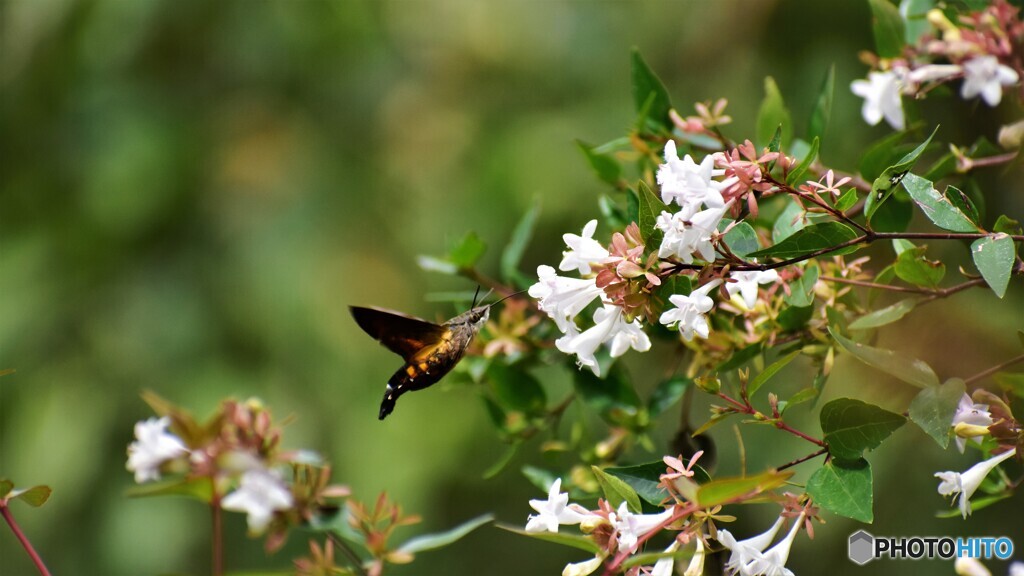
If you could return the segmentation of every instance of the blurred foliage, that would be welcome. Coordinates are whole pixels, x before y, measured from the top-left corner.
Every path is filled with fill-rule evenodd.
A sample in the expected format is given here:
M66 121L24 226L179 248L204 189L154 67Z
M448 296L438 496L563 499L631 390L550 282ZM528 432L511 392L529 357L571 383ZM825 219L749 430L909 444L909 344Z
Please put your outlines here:
M288 432L294 447L317 447L335 464L335 476L363 495L386 490L435 532L487 511L516 526L526 519L528 498L540 494L512 466L494 479L480 478L503 451L476 396L450 381L406 400L400 413L383 424L376 419L380 390L393 369L393 357L363 335L347 315L347 304L384 305L432 318L450 317L456 309L424 299L431 292L472 289L466 282L422 272L414 255L443 252L472 229L490 246L503 246L522 215L540 200L535 239L525 250L523 270L558 257L561 232L576 229L596 212L597 184L576 140L598 143L620 135L633 119L629 78L631 47L637 46L665 82L675 106L688 113L690 102L726 97L738 125L752 126L769 75L798 123L809 115L825 72L835 65L836 98L820 152L829 164L850 168L883 129L864 126L848 82L865 74L855 54L873 46L868 5L860 2L683 2L623 3L426 1L380 2L9 0L0 9L0 367L18 370L0 381L0 475L54 488L48 506L19 513L19 521L55 573L130 575L207 570L208 519L204 510L171 500L129 500L123 494L133 481L123 465L134 422L148 415L138 391L147 387L204 415L226 396L260 396L281 415L296 414ZM1002 303L983 290L966 292L884 332L880 344L928 360L940 375L973 373L1017 353L1011 335L1021 320L995 310L1022 310L1020 287L1011 287ZM872 457L876 490L875 523L889 534L1009 534L1014 518L983 509L962 524L900 512L940 508L931 476L901 473L961 467L963 457L938 451L916 431L894 435L889 449ZM491 574L556 573L574 554L484 528L453 547L426 554L394 574L463 574L487 565ZM855 524L837 517L814 542L798 542L791 567L798 573L849 571L844 540ZM916 393L847 358L840 362L828 390L891 406ZM298 539L269 561L235 517L228 522L227 564L235 569L280 565L307 551ZM958 113L942 119L943 135L994 134L999 118L971 116L972 102L942 103ZM0 537L0 574L29 574L32 568L12 537ZM987 214L1024 214L1020 188L988 196ZM746 450L777 450L780 463L803 454L762 435L748 438ZM734 432L716 429L721 462L738 462ZM662 375L645 372L646 358L626 362L648 395ZM779 373L792 392L807 386L811 372L794 365ZM773 510L740 519L751 533L770 523ZM572 382L545 379L552 399L566 395ZM497 274L500 250L490 250L479 267ZM968 251L948 245L946 263L968 262ZM875 564L875 573L908 573L904 563ZM653 441L659 455L673 433L669 426ZM913 565L930 574L935 563Z

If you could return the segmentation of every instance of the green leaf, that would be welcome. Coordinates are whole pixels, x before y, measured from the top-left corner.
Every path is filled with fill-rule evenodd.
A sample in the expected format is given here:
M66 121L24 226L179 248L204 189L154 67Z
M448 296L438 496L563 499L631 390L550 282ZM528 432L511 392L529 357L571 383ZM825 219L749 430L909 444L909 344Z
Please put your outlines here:
M776 129L767 147L769 152L780 152L781 150L783 133L782 132L782 127L780 124ZM770 172L774 167L776 163L776 160L772 160L768 165L768 171Z
M642 180L638 182L637 192L639 203L638 221L637 222L646 245L655 248L660 245L664 232L654 226L660 213L669 209L666 205Z
M777 129L781 128L781 138L780 143L784 145L791 140L792 126L789 112L786 108L781 94L776 83L772 77L768 76L765 80L765 96L760 106L756 122L756 141L761 146L767 146L772 140Z
M4 498L14 489L14 485L9 479L5 478L0 478L0 499Z
M809 150L804 158L796 168L788 174L786 181L789 185L794 186L801 184L804 176L816 158L817 158L820 144L818 136L815 136Z
M668 491L659 485L660 481L660 476L666 472L667 467L662 460L631 466L605 468L604 472L617 478L629 485L639 497L649 504L657 506L669 495Z
M823 81L808 124L808 136L816 139L824 136L830 118L834 93L835 77L835 65L833 64L829 69L828 73Z
M778 315L777 320L780 327L786 332L798 330L804 328L813 315L813 307L809 305L807 306L794 306L790 305L783 309Z
M626 502L628 506L634 513L641 513L641 506L639 497L635 490L623 480L615 476L608 473L596 466L590 466L599 484L606 499L613 508L617 508L622 502Z
M804 228L771 247L749 254L752 258L772 257L787 259L805 256L821 250L834 247L857 239L860 235L848 225L832 221L811 225ZM856 244L831 252L831 254L846 254L857 250Z
M744 258L749 254L758 250L760 246L756 233L752 226L746 222L739 222L723 236L723 239L734 255Z
M807 226L806 213L799 203L791 199L787 199L788 203L776 219L773 225L772 236L773 243L777 244Z
M888 350L866 346L846 338L830 327L829 332L840 346L865 363L908 383L920 387L938 386L939 382L938 378L930 366L921 360L907 357Z
M941 385L928 387L921 390L911 403L908 412L910 420L916 424L926 433L930 436L944 449L948 446L951 424L959 403L965 392L965 384L963 380L957 379L951 379Z
M1010 490L1002 493L980 497L975 497L971 499L971 511L976 512L990 506L1000 501L1010 498L1013 494ZM958 507L954 507L949 510L944 510L934 515L938 518L958 518L962 514Z
M946 187L946 190L942 196L961 212L974 224L977 230L983 230L978 224L981 220L980 212L974 202L967 193L951 185Z
M823 406L820 415L821 427L825 435L824 439L833 458L844 460L856 460L861 458L864 450L874 450L893 432L905 423L905 418L901 415L887 411L877 406L849 398L841 398L829 402Z
M522 217L514 229L508 244L503 251L500 264L503 277L508 281L517 280L522 275L518 268L523 255L533 235L535 226L540 210L540 201L535 201L531 207Z
M800 354L800 349L786 355L776 361L767 367L762 371L752 380L748 386L747 393L748 397L752 397L758 390L762 386Z
M1024 373L1007 373L997 373L993 375L993 379L1001 390L1014 395L1020 398L1024 398Z
M907 230L915 212L914 205L906 191L899 190L893 194L890 200L880 207L875 213L871 221L872 228L878 232L903 232Z
M587 404L597 411L607 421L614 424L619 424L630 421L636 414L641 404L635 389L620 364L615 364L604 379L595 376L589 369L574 370L574 385L576 390Z
M626 195L626 214L627 220L626 224L639 221L639 197L637 191L631 188Z
M517 442L507 446L499 459L497 460L482 473L482 478L486 480L496 477L500 473L511 463L517 453L521 443Z
M448 253L447 260L460 269L472 268L484 253L486 249L486 245L475 232L470 231L457 243L456 243Z
M877 54L883 58L894 58L901 55L905 39L905 30L903 20L897 8L887 0L868 0L873 17L872 28Z
M648 66L637 49L635 47L632 51L632 84L634 101L637 112L641 112L645 107L647 108L646 117L651 119L667 129L671 129L672 125L669 115L672 106L667 90L661 81Z
M514 526L498 523L494 526L503 530L524 536L553 543L576 548L596 555L602 551L591 538L576 534L572 534L567 532L529 532Z
M437 549L454 543L476 529L493 521L495 517L491 514L484 514L463 523L444 532L419 536L409 539L399 547L397 551L412 554Z
M972 256L975 264L988 285L999 298L1004 297L1016 258L1016 247L1012 238L1004 233L998 233L977 240L971 244Z
M884 308L878 309L858 318L849 324L849 330L861 330L877 328L897 321L914 309L919 300L915 298L907 298Z
M622 169L621 165L613 156L596 152L594 148L580 140L576 140L577 146L584 155L589 165L599 179L614 186L618 184L620 180Z
M717 505L729 503L748 494L757 494L774 489L784 484L793 475L793 471L776 471L772 470L753 476L719 479L711 481L700 486L697 493L697 501L702 508L709 508Z
M870 465L866 460L861 458L851 461L843 461L831 460L812 474L807 482L806 489L816 505L837 515L868 523L873 522L873 500L872 477Z
M903 178L902 185L930 220L939 227L948 230L958 232L976 232L980 229L973 223L969 217L956 206L945 196L939 193L934 187L932 182L911 173Z
M718 372L726 372L740 367L750 360L759 355L762 350L762 343L758 342L742 349L732 354L732 356L724 361L714 369Z
M927 14L931 9L935 7L935 0L901 0L899 7L899 12L905 24L905 42L909 45L915 45L922 36L932 30L932 26L927 20Z
M495 393L502 404L514 410L530 414L539 414L545 410L547 402L546 395L543 388L537 379L521 368L514 366L510 366L495 362L488 368L487 373L489 379L493 385Z
M901 279L914 285L932 288L937 287L944 277L946 269L942 262L928 260L924 256L927 247L921 246L908 250L904 250L897 258L894 268L896 275Z
M835 204L835 208L841 212L845 212L851 208L857 203L858 195L856 188L851 188L841 195Z
M887 168L874 180L871 191L868 195L865 205L865 214L869 221L876 211L896 190L904 177L910 170L920 156L926 149L937 132L937 126L930 136L922 143L903 157L895 164ZM879 2L884 2L887 0L872 0Z
M820 270L818 266L813 262L805 268L802 276L798 279L790 283L790 294L784 297L784 301L791 306L800 307L805 307L810 306L813 302L813 292L819 277Z
M527 465L522 467L521 471L526 478L536 487L543 492L547 493L552 485L558 477L552 472L533 466Z
M172 479L133 486L126 489L126 495L130 497L143 497L173 495L178 496L183 496L205 502L210 502L212 494L209 478L196 478L194 479Z
M682 397L686 390L692 383L691 379L679 376L675 376L661 381L654 390L648 402L648 411L652 419L655 418L677 402Z
M614 199L607 195L601 195L598 199L599 209L608 227L612 229L621 229L626 227L631 220L627 216L626 211L619 206ZM627 196L631 198L635 198L631 192L627 192Z
M52 489L48 486L42 485L38 485L27 489L14 489L8 490L6 495L3 497L9 501L16 500L20 500L33 507L40 507L47 501L52 493Z
M1005 215L1000 215L993 226L993 231L999 233L1004 233L1012 235L1020 235L1022 231L1020 222Z

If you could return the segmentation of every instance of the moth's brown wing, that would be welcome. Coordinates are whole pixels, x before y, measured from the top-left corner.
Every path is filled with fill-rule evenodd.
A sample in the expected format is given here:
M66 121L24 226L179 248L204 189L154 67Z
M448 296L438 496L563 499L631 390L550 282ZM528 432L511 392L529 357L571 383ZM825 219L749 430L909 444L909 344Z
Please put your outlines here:
M446 327L390 310L364 307L350 306L350 310L357 324L367 333L389 349L408 361L425 347L437 344L448 331Z

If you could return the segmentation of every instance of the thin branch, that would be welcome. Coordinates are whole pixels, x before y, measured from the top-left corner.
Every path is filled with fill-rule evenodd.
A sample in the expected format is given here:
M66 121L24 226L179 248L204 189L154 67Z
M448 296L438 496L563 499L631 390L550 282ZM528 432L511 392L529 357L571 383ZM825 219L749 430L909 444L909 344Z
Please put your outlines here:
M838 277L820 277L821 280L863 287L890 291L925 295L934 298L943 298L972 287L982 285L986 282L981 278L972 279L951 287L939 289L932 289L928 288L895 286L891 285Z
M732 404L735 411L753 416L766 422L771 424L778 429L783 430L821 447L825 447L825 443L792 427L787 424L780 418L772 418L760 412L751 405L749 401L742 403L732 398L723 392L718 392L718 397Z
M1013 365L1024 361L1024 353L995 366L978 373L964 380L965 384L969 385L974 383L1000 371Z
M822 448L812 453L787 463L780 466L775 470L780 471L810 460L828 452L827 448Z
M327 532L328 537L334 544L347 558L356 572L361 576L370 576L363 565L362 561L352 548L343 540L331 532Z
M50 576L50 573L46 567L42 559L33 547L27 537L22 531L10 512L6 502L0 502L0 515L2 515L11 529L30 557L38 570L42 576Z
M638 538L637 543L633 549L637 549L649 539L661 531L668 526L681 519L696 512L699 508L698 504L689 503L685 506L677 507L675 511L670 517L653 528ZM616 573L623 562L631 556L632 550L624 550L619 552L612 561L605 569L604 576L610 576Z

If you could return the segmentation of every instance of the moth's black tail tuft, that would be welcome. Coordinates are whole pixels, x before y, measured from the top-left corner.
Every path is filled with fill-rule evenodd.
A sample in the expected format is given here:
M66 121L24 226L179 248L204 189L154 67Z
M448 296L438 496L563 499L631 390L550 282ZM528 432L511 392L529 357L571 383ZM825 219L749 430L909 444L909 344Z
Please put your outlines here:
M397 395L389 387L385 394L380 407L379 416L379 420L384 420L394 409L397 399Z

